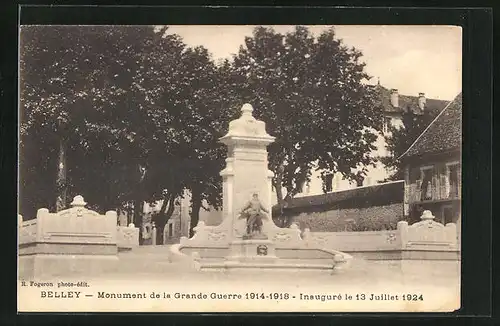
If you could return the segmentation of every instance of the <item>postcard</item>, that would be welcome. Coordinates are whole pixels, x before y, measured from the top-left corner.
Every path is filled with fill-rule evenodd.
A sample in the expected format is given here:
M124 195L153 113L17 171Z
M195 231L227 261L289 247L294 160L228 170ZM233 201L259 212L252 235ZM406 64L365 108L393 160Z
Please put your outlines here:
M396 25L269 25L156 25L152 26L84 25L21 25L19 36L20 99L19 115L18 312L451 312L460 308L461 223L462 65L462 29L456 26Z

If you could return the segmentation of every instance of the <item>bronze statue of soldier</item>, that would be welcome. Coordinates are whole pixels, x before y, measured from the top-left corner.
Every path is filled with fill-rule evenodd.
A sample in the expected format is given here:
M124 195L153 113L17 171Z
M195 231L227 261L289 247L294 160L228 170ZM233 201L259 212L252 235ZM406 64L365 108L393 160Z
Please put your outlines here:
M246 234L243 238L251 238L256 235L263 236L262 233L263 219L267 219L267 214L265 214L270 212L261 204L257 193L254 193L251 200L247 202L247 203L243 208L240 215L242 218L246 218Z

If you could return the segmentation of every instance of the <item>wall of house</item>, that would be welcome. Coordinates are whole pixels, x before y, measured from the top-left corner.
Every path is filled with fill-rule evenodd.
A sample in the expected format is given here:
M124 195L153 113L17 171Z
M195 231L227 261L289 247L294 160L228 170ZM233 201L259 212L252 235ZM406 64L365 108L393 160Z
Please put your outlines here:
M371 186L383 181L391 175L391 171L386 166L380 162L378 162L373 166L367 167L367 173L362 186ZM313 170L310 183L304 184L303 191L294 197L302 197L306 196L319 195L324 193L322 188L323 184L321 178L320 172ZM332 183L332 192L353 189L357 187L356 181L351 181L344 178L341 173L336 173L333 178ZM273 200L272 205L276 205L278 203L276 193L273 187L272 200ZM286 195L286 189L283 194ZM379 155L375 153L373 156Z
M189 237L189 231L191 219L191 198L190 194L187 190L179 201L179 204L169 222L173 224L173 232L172 236L166 238L169 243L177 243L182 236ZM200 209L199 216L199 221L203 221L207 225L217 225L221 223L222 219L222 211L213 209L204 201L202 205L210 210ZM168 233L168 224L163 231Z
M389 205L358 208L335 208L323 211L312 211L296 212L292 214L286 214L293 218L293 222L297 224L302 229L309 228L311 232L336 232L358 230L375 230L392 229L396 228L397 222L403 218L403 203L394 203Z

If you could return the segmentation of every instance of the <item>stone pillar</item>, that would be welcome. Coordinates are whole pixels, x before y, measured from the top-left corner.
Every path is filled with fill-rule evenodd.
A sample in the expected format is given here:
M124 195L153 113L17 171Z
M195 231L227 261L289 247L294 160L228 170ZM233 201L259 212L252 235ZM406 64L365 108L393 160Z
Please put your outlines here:
M157 229L155 223L156 222L152 222L152 226L151 233L152 244L153 246L157 245Z
M117 226L117 242L118 250L121 251L133 250L139 246L139 228L136 228L134 224L131 223L127 226Z
M119 214L118 221L118 225L124 227L126 227L128 223L128 220L127 215L124 211L120 211Z
M274 225L271 215L272 199L271 183L272 173L268 168L267 146L273 142L275 138L266 133L265 122L255 119L252 114L254 108L249 104L244 104L241 110L242 114L240 118L230 122L228 133L219 140L228 147L228 156L226 160L226 167L221 173L223 180L223 202L224 222L229 223L231 232L230 238L240 238L245 232L245 225L244 220L239 219L239 213L246 203L251 199L253 194L257 193L262 203L269 211L268 217L263 226L263 233Z
M409 169L409 165L407 165L404 170L404 214L403 214L405 218L409 216L410 212L409 206L410 196L410 184Z

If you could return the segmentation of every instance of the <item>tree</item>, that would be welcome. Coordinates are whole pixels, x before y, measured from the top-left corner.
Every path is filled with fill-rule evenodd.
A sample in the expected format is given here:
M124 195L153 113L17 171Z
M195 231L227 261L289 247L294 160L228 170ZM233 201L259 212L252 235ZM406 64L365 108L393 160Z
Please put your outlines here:
M27 28L22 34L22 65L23 69L22 94L22 189L23 209L29 208L32 198L41 197L34 207L53 207L53 201L61 192L80 193L98 210L116 209L124 202L134 202L134 223L140 228L142 221L142 203L163 200L161 208L154 218L161 239L163 228L174 212L175 200L188 188L194 193L193 222L197 217L203 199L215 208L221 204L221 184L219 174L225 158L223 148L217 141L228 115L224 99L218 83L224 80L204 47L188 48L177 35L166 33L169 28L144 26L122 27L42 27ZM58 162L64 161L65 170L57 172ZM48 191L40 191L39 185L50 185Z
M278 202L282 208L288 200L301 192L304 183L310 179L312 169L320 170L324 182L336 172L342 173L344 177L353 180L366 172L366 166L375 162L369 154L375 148L376 130L380 129L379 117L380 113L374 103L375 93L365 82L370 78L364 70L364 63L360 62L361 52L353 48L349 48L336 38L334 30L330 29L324 32L315 39L306 27L298 26L293 32L282 35L269 28L259 27L255 29L252 37L245 38L245 46L240 47L239 53L234 57L233 70L233 86L241 96L240 105L246 102L252 103L256 117L266 122L269 133L276 137L276 142L269 146L269 155L270 167L275 174L273 185L277 195Z
M432 121L436 117L427 110L424 110L422 114L415 113L411 108L405 108L402 114L403 127L389 126L388 132L385 137L389 154L390 155L379 159L385 166L394 171L388 179L381 182L400 180L404 179L404 167L398 158L405 152L422 133Z
M229 100L225 97L223 84L225 81L224 66L220 68L215 65L206 49L202 47L187 48L177 65L183 72L182 77L189 92L180 104L167 104L171 109L173 120L171 126L181 132L182 139L173 150L177 153L176 157L180 163L178 175L182 176L184 185L191 193L191 216L190 235L193 236L193 229L198 222L200 210L203 206L203 202L216 209L221 206L222 182L219 172L224 168L226 150L223 144L219 143L218 139L224 135L224 130L229 123ZM167 96L164 100L168 101L171 97Z
M177 134L175 130L163 127L169 122L168 112L158 105L158 99L165 89L172 85L171 78L182 73L176 69L176 62L185 47L178 36L156 33L152 27L146 26L120 27L79 27L30 26L22 28L21 37L21 192L22 210L40 206L54 208L54 198L62 191L53 184L64 185L64 191L84 194L88 201L100 210L115 209L121 202L133 199L136 203L135 220L140 223L140 203L149 197L161 196L163 190L170 187L149 182L150 166L158 166L156 162L170 158L168 146L175 141ZM58 157L67 162L67 182L56 182ZM170 174L165 173L167 180Z

